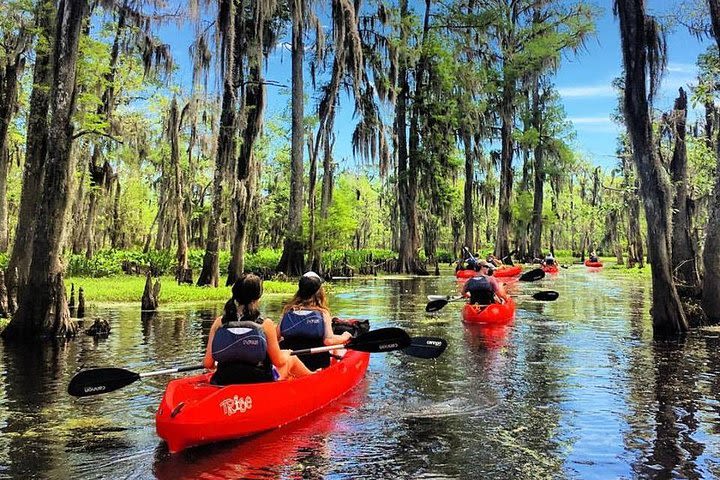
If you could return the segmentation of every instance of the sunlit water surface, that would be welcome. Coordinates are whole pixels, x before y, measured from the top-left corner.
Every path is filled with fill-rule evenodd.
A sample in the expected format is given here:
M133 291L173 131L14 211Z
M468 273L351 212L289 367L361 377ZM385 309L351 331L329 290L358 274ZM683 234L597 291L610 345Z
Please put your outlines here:
M414 335L442 336L450 342L447 352L437 360L421 360L398 353L373 354L367 376L358 388L320 412L281 429L245 440L206 446L172 456L154 431L154 413L169 376L151 377L109 394L77 399L66 395L68 381L80 367L119 366L140 372L199 363L211 320L220 313L221 305L179 307L142 319L138 307L97 308L91 316L110 319L113 334L100 342L85 336L54 349L37 350L0 344L0 478L159 478L163 479L260 478L601 478L720 478L720 332L709 329L694 333L682 342L654 343L649 315L649 283L575 266L535 283L507 285L517 297L518 311L514 323L504 329L468 328L460 324L460 303L451 303L432 317L424 312L427 294L455 293L459 285L452 276L346 280L344 292L330 296L334 315L370 319L373 327L400 326ZM283 297L266 296L262 309L272 318L277 318ZM557 302L538 302L528 295L548 288L561 293Z

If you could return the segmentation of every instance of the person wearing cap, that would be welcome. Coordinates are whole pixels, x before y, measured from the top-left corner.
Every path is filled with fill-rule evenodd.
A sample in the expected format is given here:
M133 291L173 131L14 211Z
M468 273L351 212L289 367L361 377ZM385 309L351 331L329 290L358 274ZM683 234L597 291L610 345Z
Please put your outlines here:
M259 301L263 291L261 278L252 274L247 274L240 277L232 286L232 297L226 302L223 315L217 318L213 323L210 330L203 365L209 370L215 369L210 381L217 385L267 382L281 379L301 377L312 373L297 357L291 356L289 351L280 349L275 324L270 319L262 317L258 308Z
M589 261L592 262L597 262L600 260L595 252L596 251L594 251L589 254Z
M284 307L278 331L278 335L282 338L281 346L292 350L342 344L346 343L353 337L348 331L340 335L333 334L332 322L322 280L317 273L310 271L300 277L297 291L291 300ZM318 354L299 356L304 364L310 369L326 368L330 363L330 354L326 352Z
M469 295L471 304L488 305L494 303L503 303L507 296L503 288L498 282L496 278L489 275L490 271L494 269L494 265L486 261L481 260L477 263L475 268L476 272L475 276L469 279L463 286L462 293L465 297Z
M548 253L543 262L543 265L550 267L555 265L555 260L553 255L552 252L548 252Z

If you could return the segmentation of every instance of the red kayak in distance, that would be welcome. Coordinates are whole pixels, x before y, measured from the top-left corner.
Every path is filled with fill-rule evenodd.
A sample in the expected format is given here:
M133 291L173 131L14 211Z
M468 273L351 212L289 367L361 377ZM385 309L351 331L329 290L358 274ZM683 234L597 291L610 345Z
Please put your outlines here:
M501 325L507 324L513 319L516 309L516 305L510 296L504 304L479 305L465 304L462 310L462 320L466 323L479 323Z
M521 274L523 268L519 265L515 265L511 266L501 266L494 270L493 276L501 278L508 277L513 277Z
M555 274L553 273L558 273L559 271L558 267L556 265L548 266L544 265L540 268L546 273Z
M474 277L477 272L474 271L476 270L469 269L465 269L463 270L457 270L455 273L456 278L462 279L466 279Z
M602 263L598 261L596 262L591 262L589 259L584 261L585 266L593 268L598 268L603 267L603 264Z
M331 366L316 373L297 379L263 383L220 386L209 383L212 374L208 373L174 380L169 383L156 414L156 430L159 437L166 441L170 453L176 453L193 446L244 437L280 427L305 416L325 406L355 387L364 377L369 361L369 353L349 349L341 360L333 359Z

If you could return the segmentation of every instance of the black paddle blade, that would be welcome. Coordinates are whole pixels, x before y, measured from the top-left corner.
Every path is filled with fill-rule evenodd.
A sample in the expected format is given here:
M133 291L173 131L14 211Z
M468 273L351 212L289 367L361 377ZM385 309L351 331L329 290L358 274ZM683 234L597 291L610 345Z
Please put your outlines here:
M446 299L439 299L437 300L429 301L425 308L426 312L432 313L438 311L444 307L448 302L448 300Z
M349 349L372 353L384 352L388 351L399 350L409 346L412 341L406 331L400 328L394 327L389 327L370 331L359 336L351 340L345 347Z
M545 277L545 272L540 268L536 268L538 269L531 270L522 274L519 278L520 281L531 282L539 280Z
M80 371L71 380L68 386L68 393L73 396L78 397L82 397L106 393L116 390L132 383L140 379L140 374L131 371L119 368L99 368Z
M533 298L537 300L546 301L555 301L559 297L559 293L555 291L541 291L532 295Z
M403 349L403 353L416 357L426 359L433 359L439 357L445 350L447 346L446 340L438 337L412 337L410 346Z

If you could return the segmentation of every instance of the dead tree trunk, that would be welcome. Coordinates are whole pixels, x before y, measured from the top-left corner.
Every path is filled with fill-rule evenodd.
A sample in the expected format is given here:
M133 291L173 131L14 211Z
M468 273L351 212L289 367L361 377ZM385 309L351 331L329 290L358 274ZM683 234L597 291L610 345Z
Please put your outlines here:
M686 136L687 98L684 90L680 87L678 97L675 101L671 124L674 130L675 144L670 169L674 186L674 195L672 225L672 263L675 267L675 277L687 287L694 289L698 288L700 284L699 272L697 266L697 254L691 236L692 229L689 205L687 169L687 153L685 140Z
M653 19L646 16L643 0L630 0L615 3L620 21L621 40L625 73L624 115L633 150L633 155L640 179L640 189L645 209L649 240L648 244L652 262L653 305L652 311L654 335L674 335L688 330L688 325L673 279L671 266L672 248L672 231L671 220L672 198L669 178L654 149L652 126L646 89L648 68L653 76L661 68L650 60L659 61L657 45L662 41L652 39L648 32L658 32Z
M70 319L62 273L63 269L60 259L73 165L71 153L73 130L71 119L76 97L76 68L80 30L89 8L86 0L61 0L58 7L58 17L54 56L54 78L51 96L51 119L48 132L48 144L54 147L47 150L46 176L43 188L43 200L40 204L35 233L32 259L28 284L20 290L19 308L9 325L1 334L7 339L27 339L52 336L68 337L76 335L77 325Z

